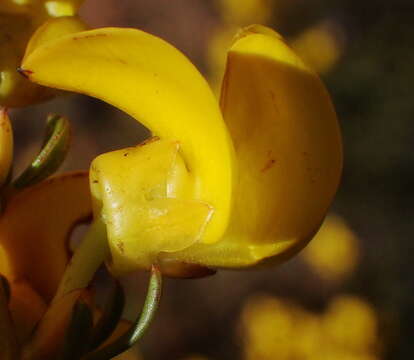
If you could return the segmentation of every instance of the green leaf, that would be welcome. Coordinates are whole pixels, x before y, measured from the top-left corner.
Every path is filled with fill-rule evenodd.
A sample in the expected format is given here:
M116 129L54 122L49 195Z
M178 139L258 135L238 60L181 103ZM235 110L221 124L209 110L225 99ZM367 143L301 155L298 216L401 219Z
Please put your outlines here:
M47 121L45 138L40 152L30 165L14 182L14 188L22 188L33 185L43 180L55 172L60 166L64 160L68 151L70 143L70 125L67 119L58 115L49 115Z
M79 360L87 350L88 341L91 335L93 324L93 319L92 312L88 305L80 298L76 303L73 308L71 320L65 336L64 344L61 353L60 360Z
M124 293L122 287L118 281L115 281L110 292L109 297L103 309L102 315L95 327L90 340L89 349L93 350L100 346L112 333L115 329L121 317L125 304L125 298Z
M109 360L127 350L137 342L145 333L151 323L158 308L161 296L162 286L162 277L161 273L157 267L153 266L151 270L151 274L148 287L146 299L141 314L129 330L112 343L102 348L88 354L81 358L83 360Z

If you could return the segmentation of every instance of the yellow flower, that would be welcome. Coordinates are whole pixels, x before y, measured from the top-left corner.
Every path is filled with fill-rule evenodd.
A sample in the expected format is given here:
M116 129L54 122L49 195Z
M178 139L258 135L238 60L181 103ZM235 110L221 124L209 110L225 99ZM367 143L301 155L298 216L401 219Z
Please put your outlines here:
M91 209L88 188L88 174L84 172L63 174L22 190L8 198L0 219L0 274L6 278L10 286L11 294L9 307L13 322L20 344L24 343L32 336L34 328L45 312L47 307L56 291L62 275L70 258L68 242L71 231L77 222L83 221L91 214ZM57 314L68 317L76 297L72 296L57 306ZM63 325L55 315L53 324ZM49 327L48 339L54 336L54 332Z
M237 268L255 265L269 258L273 262L283 261L304 247L320 226L338 186L342 163L341 142L336 116L328 95L318 76L303 63L274 31L262 26L250 26L239 33L229 51L221 98L219 106L207 83L191 63L181 53L161 39L137 30L112 28L80 32L37 47L24 59L22 67L31 80L42 85L87 94L101 99L123 110L147 126L154 135L153 140L138 146L101 155L92 164L90 177L96 228L104 228L109 242L112 269L116 274L149 267L156 262L169 275L183 276L181 264L228 268Z
M358 264L360 256L359 251L359 241L355 233L349 227L343 219L334 215L330 215L326 218L324 223L312 242L302 253L303 258L322 279L332 283L338 283L352 273Z
M56 92L31 83L18 74L17 69L20 64L25 53L25 50L30 38L36 29L44 22L49 19L64 16L73 16L76 12L82 1L76 0L60 0L56 1L38 0L2 0L0 6L0 44L2 51L2 55L0 59L0 105L7 107L17 107L26 106L50 98ZM76 31L80 31L86 28L78 19L71 21L78 23ZM66 32L66 26L61 27L60 31L56 31L56 36ZM49 32L49 38L54 37Z
M329 21L323 21L305 30L305 31L291 41L291 45L294 51L301 55L305 62L310 65L313 69L319 73L325 73L332 69L334 65L338 62L342 55L344 46L342 32L338 25Z
M378 320L375 312L370 305L361 299L353 296L340 296L333 300L323 318L323 323L325 334L329 339L333 346L339 347L347 350L351 352L372 354L377 353L380 348L378 338Z
M379 344L379 336L377 315L371 305L356 296L343 295L333 298L324 312L320 314L311 312L290 301L270 296L256 296L249 299L243 309L241 316L241 333L243 337L244 359L249 360L261 359L266 360L280 359L280 360L353 359L364 360L380 358L381 350Z
M268 22L272 15L273 11L276 7L277 0L246 0L242 1L236 0L216 0L219 9L224 21L229 24L235 24L239 26L245 26L252 23L264 23Z

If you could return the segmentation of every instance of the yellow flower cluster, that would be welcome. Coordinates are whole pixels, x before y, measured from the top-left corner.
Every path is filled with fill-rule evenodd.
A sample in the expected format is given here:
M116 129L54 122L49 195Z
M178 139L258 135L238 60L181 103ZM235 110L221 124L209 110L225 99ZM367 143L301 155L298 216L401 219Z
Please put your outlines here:
M0 106L9 107L22 107L46 100L55 94L54 90L45 88L31 83L15 71L20 65L26 51L26 47L31 37L37 28L43 23L49 19L68 16L74 16L83 0L58 0L54 1L44 0L2 0L0 4L0 43L2 54L0 61Z
M217 0L216 2L222 22L211 35L207 50L207 63L209 67L209 80L217 95L220 91L220 86L226 62L225 51L232 42L237 29L248 24L260 23L261 24L271 24L273 15L278 11L281 6L277 0L249 0L245 1L231 0ZM293 50L312 68L317 72L321 74L327 72L333 68L341 58L344 49L344 35L339 24L324 20L308 28L298 35L288 41Z
M346 279L355 269L358 264L360 256L359 240L355 234L341 217L334 215L329 215L325 220L321 228L310 244L304 250L301 254L302 258L321 279L332 284L338 284Z
M371 305L356 296L337 296L329 304L326 310L320 314L311 312L292 302L275 297L262 296L250 299L243 310L241 320L244 345L244 360L251 360L293 360L297 359L306 360L328 360L332 359L345 360L375 360L380 359L381 348L378 332L378 319Z

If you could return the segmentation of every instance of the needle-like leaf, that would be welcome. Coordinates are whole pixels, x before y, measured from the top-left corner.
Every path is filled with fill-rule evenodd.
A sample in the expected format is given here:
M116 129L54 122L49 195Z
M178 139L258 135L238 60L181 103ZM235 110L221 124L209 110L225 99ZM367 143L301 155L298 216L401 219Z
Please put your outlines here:
M70 143L70 128L69 121L65 118L58 115L48 115L45 138L41 150L31 164L14 182L14 187L19 188L23 188L39 182L45 179L56 171L65 159Z
M126 333L122 335L114 342L102 348L88 354L81 359L83 360L109 360L127 350L131 347L143 336L153 319L160 301L162 286L162 278L161 273L157 267L153 266L151 270L151 274L146 299L141 313L136 321Z

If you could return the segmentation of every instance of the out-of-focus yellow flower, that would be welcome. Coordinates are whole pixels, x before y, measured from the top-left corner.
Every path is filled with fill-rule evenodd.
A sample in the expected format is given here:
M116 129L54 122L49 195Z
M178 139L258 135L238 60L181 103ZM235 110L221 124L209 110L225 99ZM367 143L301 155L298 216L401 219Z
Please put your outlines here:
M313 240L304 250L302 254L303 258L322 279L331 282L339 282L354 271L359 261L359 248L358 239L342 218L334 215L329 215L325 220L321 228Z
M373 309L367 303L356 297L350 296L342 296L334 299L329 306L327 312L323 315L322 322L324 332L334 346L346 349L351 352L373 354L377 353L379 348L378 335L378 322L377 317Z
M275 359L286 360L348 359L369 360L379 359L378 335L377 320L374 310L366 303L357 297L343 296L334 299L324 314L314 314L288 301L268 296L252 297L244 307L241 317L241 332L244 343L244 360L271 360Z
M118 273L149 267L155 262L165 269L174 264L192 264L210 267L236 268L254 265L271 258L275 262L288 258L301 249L319 228L338 185L342 164L341 141L336 117L328 95L317 75L300 60L273 30L260 26L251 26L240 32L228 54L228 64L223 86L220 108L206 82L190 62L177 50L160 39L137 30L109 28L77 33L37 48L25 58L22 67L31 80L47 86L84 93L100 98L122 109L151 129L156 137L151 141L136 147L101 155L93 163L91 169L91 185L96 223L106 227L111 253L111 268Z
M208 45L207 60L209 68L209 81L215 93L219 94L222 80L225 68L227 50L234 41L234 35L239 28L251 24L267 24L271 17L273 12L276 7L277 0L248 0L244 1L232 0L216 0L217 6L223 21L223 24L213 31Z
M225 68L226 64L226 53L234 38L237 28L233 26L221 26L213 31L208 43L207 52L207 59L206 59L209 70L208 79L215 94L220 94L221 86Z
M38 0L2 0L0 6L0 45L1 49L0 68L0 105L7 107L15 107L26 106L50 98L56 92L31 83L22 77L17 71L23 57L30 38L36 29L45 21L52 18L64 16L73 16L76 12L82 1L78 0L60 0L56 1ZM77 28L78 32L83 28Z
M38 24L51 17L70 16L75 15L84 0L2 0L0 7L0 12L18 14L29 14L33 21Z
M273 11L278 0L242 0L244 1L236 0L216 0L220 13L224 21L229 24L233 24L239 26L245 26L253 23L264 24L268 22L272 16Z
M235 31L239 28L247 24L256 23L261 23L265 24L269 23L273 13L279 5L276 0L249 0L245 2L234 0L218 0L217 3L223 23L212 32L207 49L207 61L209 68L209 80L215 92L219 94L221 81L224 73L226 57L225 52L232 42ZM317 72L321 74L329 71L338 61L342 55L344 46L342 33L339 26L329 21L323 21L305 30L295 38L288 40L293 49L304 61L307 64Z
M318 326L310 314L306 314L293 304L276 298L266 296L264 297L255 297L249 300L245 306L242 313L241 322L244 345L244 358L247 360L266 359L292 359L295 351L299 349L302 345L300 340L302 335L308 336L316 333L313 328L309 334L303 331L302 323L308 322L308 326ZM307 336L305 344L305 348L314 346L315 339Z
M291 41L290 43L292 47L303 59L306 63L319 73L327 73L336 64L341 57L343 52L343 42L340 38L340 33L333 24L327 21L324 21L307 29Z
M317 316L306 311L291 302L268 296L261 296L250 299L244 309L241 317L244 340L245 359L249 360L258 359L305 359L319 350L321 346L320 331L320 322Z
M58 284L70 257L68 242L70 233L76 223L84 220L90 215L91 210L88 187L88 173L70 173L51 178L9 196L7 203L2 210L2 215L0 219L0 272L8 281L11 291L11 297L9 306L16 332L21 344L27 341L32 334L34 328L43 315L48 304L56 291ZM64 309L57 307L60 312L70 314L72 302Z

